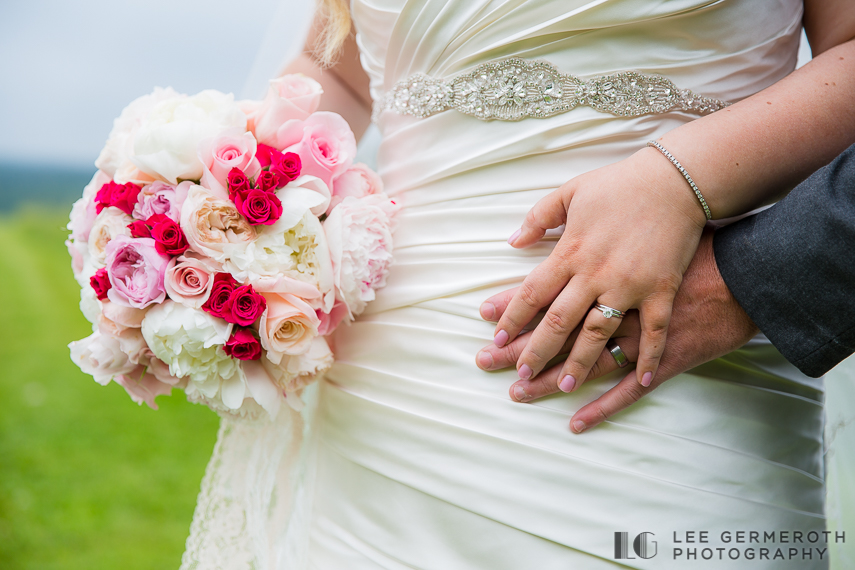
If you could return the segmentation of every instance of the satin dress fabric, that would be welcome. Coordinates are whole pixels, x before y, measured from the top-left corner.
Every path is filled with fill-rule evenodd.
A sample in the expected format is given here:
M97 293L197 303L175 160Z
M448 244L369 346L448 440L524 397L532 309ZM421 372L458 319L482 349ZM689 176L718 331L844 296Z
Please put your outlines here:
M698 117L679 111L627 119L580 107L551 118L485 122L450 110L422 119L386 111L379 116L378 170L389 194L403 206L395 236L395 260L385 288L356 322L335 332L335 365L312 394L300 448L289 452L300 464L282 479L279 508L262 496L256 512L279 509L276 533L265 543L263 522L243 528L258 545L255 568L368 569L514 569L689 568L824 569L828 558L684 560L671 557L677 538L688 531L707 531L713 543L722 531L824 531L823 381L801 375L760 335L741 350L675 377L636 404L581 436L568 430L571 414L616 384L620 373L586 384L573 394L558 394L526 405L509 400L508 388L517 378L516 371L484 372L474 364L477 351L491 342L495 326L479 318L479 304L489 296L518 284L551 252L556 236L528 249L514 250L506 242L536 201L578 174L622 160L662 134ZM628 70L661 75L696 93L731 101L750 96L789 74L795 67L803 7L797 0L352 0L352 11L362 58L375 100L415 72L447 79L503 57L541 59L583 79ZM655 533L657 556L616 558L614 533ZM214 543L196 530L196 552L212 552ZM216 508L199 507L199 525L211 524ZM206 568L187 554L184 568ZM212 465L230 463L216 452ZM272 455L255 452L257 463Z
M672 379L636 405L580 437L567 430L571 414L618 382L619 374L530 404L514 403L507 395L516 371L483 372L474 364L475 352L492 341L493 325L479 318L479 304L490 295L519 284L550 252L555 240L517 252L505 242L537 200L576 175L621 160L668 131L697 117L679 112L623 119L583 107L550 118L485 122L450 110L424 119L382 112L378 169L388 193L403 205L396 241L396 260L387 284L362 318L335 336L336 364L321 387L309 554L310 568L566 569L691 567L692 562L658 558L614 560L614 532L654 532L665 544L675 531L823 530L823 383L800 374L761 336L739 351ZM511 56L549 61L561 71L585 78L626 70L658 74L698 93L734 102L761 90L794 70L803 6L795 0L620 0L616 1L546 0L353 0L352 7L362 59L375 99L415 72L448 79L481 63ZM705 567L825 568L815 554L813 560L704 561Z

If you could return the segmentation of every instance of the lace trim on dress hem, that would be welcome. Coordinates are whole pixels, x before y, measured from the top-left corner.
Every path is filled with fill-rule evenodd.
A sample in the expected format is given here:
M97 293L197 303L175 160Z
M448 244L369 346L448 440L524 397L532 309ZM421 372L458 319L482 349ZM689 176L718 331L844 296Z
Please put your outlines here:
M687 89L680 89L670 80L661 76L629 71L595 77L586 81L572 75L560 73L552 64L539 60L531 61L514 58L479 65L472 72L447 80L435 78L419 73L396 83L384 97L375 102L371 121L376 123L384 110L423 118L451 109L482 120L518 121L527 118L545 118L585 105L602 112L624 117L630 117L678 110L705 115L729 106L728 102L698 95Z

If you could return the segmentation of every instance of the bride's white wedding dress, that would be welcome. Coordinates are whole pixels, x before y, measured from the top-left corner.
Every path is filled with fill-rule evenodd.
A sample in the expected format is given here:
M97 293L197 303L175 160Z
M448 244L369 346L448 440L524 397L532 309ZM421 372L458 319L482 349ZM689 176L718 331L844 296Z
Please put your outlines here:
M573 395L561 394L530 404L513 403L506 393L517 374L481 372L474 363L476 351L491 342L493 325L479 318L478 306L487 296L517 284L549 253L554 241L518 252L505 243L534 202L574 176L627 157L647 141L697 117L682 111L623 118L582 106L547 119L485 122L450 109L423 119L387 111L378 118L383 138L377 163L388 193L405 205L396 236L396 262L387 285L365 315L334 338L337 361L326 380L306 393L308 404L302 415L289 412L274 427L225 422L203 486L182 568L337 569L827 568L816 552L810 560L701 560L700 547L739 546L743 550L794 546L792 544L718 544L720 531L823 531L823 381L803 377L761 336L745 348L671 380L633 407L581 437L567 431L571 413L616 383L617 376L587 384ZM371 78L372 95L379 100L394 84L418 72L443 79L471 71L476 65L513 56L547 61L563 72L583 79L631 69L670 78L677 86L731 102L755 93L788 74L795 66L802 14L801 0L352 0L363 64ZM615 559L615 532L655 532L659 555L649 558ZM711 544L698 544L698 561L672 560L675 532L709 531Z

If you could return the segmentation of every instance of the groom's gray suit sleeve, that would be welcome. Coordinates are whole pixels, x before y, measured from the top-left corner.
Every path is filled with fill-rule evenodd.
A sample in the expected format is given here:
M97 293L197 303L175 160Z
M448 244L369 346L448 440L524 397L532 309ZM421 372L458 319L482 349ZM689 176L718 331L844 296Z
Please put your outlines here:
M831 163L814 174L773 207L717 231L714 238L715 257L722 277L737 301L759 328L788 360L806 374L814 377L822 375L855 351L855 208L855 144Z

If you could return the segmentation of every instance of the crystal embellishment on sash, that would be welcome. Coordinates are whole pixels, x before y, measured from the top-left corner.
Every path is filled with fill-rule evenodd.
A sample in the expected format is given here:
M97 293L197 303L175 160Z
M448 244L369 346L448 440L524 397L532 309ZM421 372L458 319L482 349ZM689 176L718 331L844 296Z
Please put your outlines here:
M385 110L422 118L450 109L484 120L516 121L527 118L546 118L585 104L601 112L625 117L679 110L700 114L707 114L728 106L727 102L697 95L691 91L678 89L674 83L664 77L630 71L592 78L584 82L576 76L560 73L552 64L542 61L528 61L515 58L479 65L471 72L450 80L436 79L420 73L399 82L380 100L375 103L373 121Z

